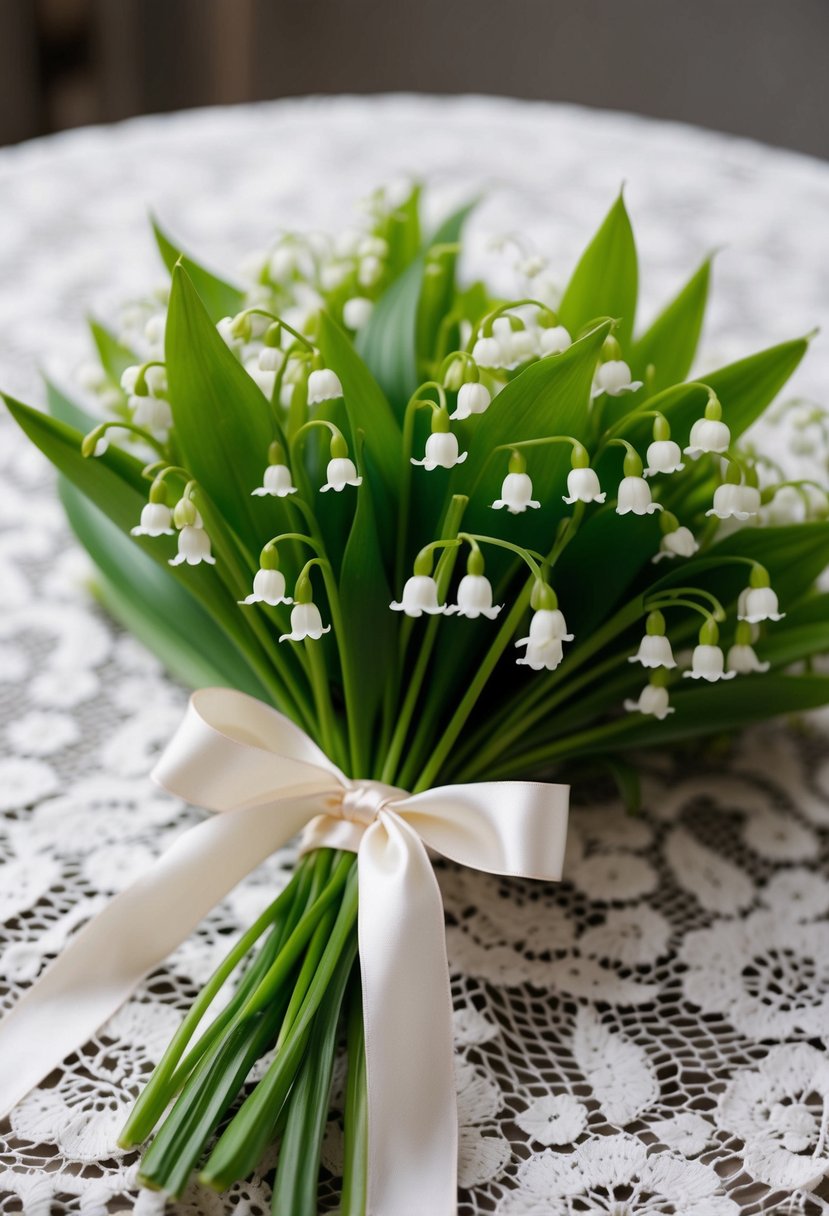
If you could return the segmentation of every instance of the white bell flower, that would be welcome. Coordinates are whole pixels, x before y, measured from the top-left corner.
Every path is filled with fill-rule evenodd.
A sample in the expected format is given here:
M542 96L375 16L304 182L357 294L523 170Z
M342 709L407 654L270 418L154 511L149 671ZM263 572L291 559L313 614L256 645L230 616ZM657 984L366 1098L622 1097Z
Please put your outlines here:
M247 605L263 602L271 606L276 606L280 604L292 604L293 600L286 594L286 584L284 575L279 569L260 568L255 574L253 582L253 591L239 603Z
M724 671L725 661L722 649L718 645L701 643L693 649L691 669L684 672L683 676L687 678L703 679L709 682L734 678L736 672L732 671L728 672Z
M721 454L727 451L731 441L731 436L729 427L717 417L706 417L696 420L692 426L688 445L685 449L686 454L696 456L705 453Z
M391 603L390 607L396 611L401 611L411 617L418 618L424 613L431 615L451 613L452 609L438 603L438 589L434 578L429 575L415 573L406 581L401 601Z
M568 474L567 483L568 495L563 497L563 501L569 505L579 501L587 503L593 502L604 503L606 499L606 493L601 491L601 487L597 474L592 468L586 467L571 468Z
M649 684L644 687L637 700L628 699L624 700L624 709L629 712L637 712L655 717L659 720L664 720L667 716L676 711L669 704L668 689L659 685Z
M506 508L512 514L524 513L528 508L539 509L541 502L532 498L533 488L530 476L525 472L509 472L504 479L501 489L501 497L492 503L493 510Z
M533 331L526 329L512 331L509 337L502 338L502 345L509 355L508 367L515 367L536 357L537 351L537 340Z
M357 277L359 285L365 289L371 288L377 284L381 278L384 272L384 264L382 260L374 255L368 255L360 260Z
M757 514L760 508L760 493L755 487L733 484L729 482L725 482L715 489L712 507L706 511L706 516L715 516L721 519L735 518L744 521Z
M165 441L173 424L173 417L169 403L164 399L147 395L145 396L131 396L128 403L132 413L132 419L135 425L142 427L148 431L155 437Z
M144 330L144 335L148 342L153 346L163 347L166 324L166 315L162 313L156 313L147 320Z
M690 557L698 551L699 546L692 532L686 526L678 526L664 533L661 537L659 550L652 560L655 564L665 558L671 559L675 557Z
M261 371L266 372L278 372L285 360L285 354L279 346L267 345L261 349L258 355L258 366Z
M479 382L467 382L462 384L458 391L456 409L450 416L452 419L461 420L477 414L484 414L491 402L491 395L487 387Z
M535 611L530 623L529 634L515 643L516 647L526 646L525 655L517 660L517 665L526 665L535 670L555 670L562 660L563 654L562 642L573 640L573 635L568 633L564 616L557 607L541 607ZM552 599L543 601L545 603L555 603L554 595Z
M369 234L360 240L357 252L360 257L366 257L371 256L381 259L388 257L389 251L389 246L387 241L383 238L373 234Z
M458 587L456 611L459 615L472 619L482 616L492 620L496 618L502 609L503 605L493 607L493 592L489 579L482 574L468 573L461 579Z
M285 464L279 463L267 465L263 477L263 484L252 491L252 496L273 496L282 498L297 492L297 488L293 485L290 470Z
M450 469L466 460L468 453L459 453L459 447L457 437L450 431L437 431L430 434L426 442L424 460L419 460L412 458L411 463L429 470L440 468Z
M107 374L101 365L90 360L83 363L76 369L75 378L82 388L91 393L98 393L107 383Z
M785 614L779 611L778 597L770 586L753 586L742 590L738 602L738 619L753 624L769 620L778 621L784 618Z
M244 365L245 369L250 377L257 385L264 396L270 401L273 395L276 378L276 372L261 369L257 357L252 357L245 360Z
M225 343L231 350L238 351L244 344L244 339L235 332L234 324L235 318L228 316L219 320L216 325L216 329Z
M215 559L212 555L210 539L203 527L193 524L182 527L179 533L177 555L168 562L172 566L177 566L185 562L189 565L195 565L205 562L209 564L215 564Z
M288 241L277 246L272 253L269 260L269 276L273 281L277 282L287 279L300 268L301 256L299 249Z
M343 304L343 320L346 327L354 332L363 328L371 315L374 306L372 301L364 297L352 297Z
M632 513L639 515L651 514L658 510L663 510L662 504L652 501L650 488L646 480L640 476L624 476L619 486L617 498L616 512L621 515Z
M135 393L135 389L141 368L139 364L126 367L120 378L120 384L122 389L127 396L131 396Z
M362 485L362 477L358 475L355 464L350 458L339 456L329 460L326 473L326 482L321 488L322 493L331 490L341 493L347 485L356 487Z
M564 326L558 325L538 329L536 336L536 345L537 353L542 357L562 353L572 345L572 339L570 333Z
M682 461L682 453L678 444L671 439L655 440L648 447L646 456L647 464L644 475L650 477L660 473L665 474L670 474L681 470L685 467Z
M320 272L320 285L324 291L333 293L346 281L351 273L352 267L348 262L332 262L323 266Z
M502 348L497 338L490 336L478 338L473 347L472 356L475 362L481 367L492 369L498 369L503 366L502 357Z
M343 396L343 389L338 376L333 370L326 368L319 368L312 371L308 378L308 404L312 405L339 398Z
M676 667L676 661L674 657L669 639L663 634L646 634L641 639L637 654L629 657L628 662L638 662L646 668L655 668L662 667L670 669Z
M760 661L751 644L745 643L736 643L729 648L726 660L726 666L729 672L739 674L766 673L769 669L771 664L767 661Z
M610 396L617 396L627 392L634 392L641 388L643 381L632 381L632 374L629 366L624 360L614 359L603 363L598 367L595 378L594 397L604 393Z
M168 381L166 368L157 364L153 364L145 369L144 379L150 394L153 396L162 396L168 392Z
M131 529L131 536L140 536L157 537L163 535L172 535L174 531L172 524L172 511L164 502L154 502L150 501L143 506L140 518L140 523Z
M312 602L295 603L291 611L290 624L290 632L279 637L280 643L288 640L299 641L307 639L318 640L332 629L330 625L323 627L319 608Z

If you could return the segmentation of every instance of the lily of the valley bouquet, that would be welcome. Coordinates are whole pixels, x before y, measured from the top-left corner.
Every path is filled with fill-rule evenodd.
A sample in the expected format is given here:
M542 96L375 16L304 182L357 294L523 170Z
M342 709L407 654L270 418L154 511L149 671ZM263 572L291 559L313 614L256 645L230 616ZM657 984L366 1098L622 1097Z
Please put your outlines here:
M236 944L194 1003L135 1106L120 1144L147 1146L140 1172L145 1185L178 1195L195 1171L203 1184L224 1191L278 1146L272 1210L285 1216L312 1216L335 1055L346 1040L345 1159L341 1212L350 1216L445 1216L456 1208L451 1008L434 854L492 872L550 881L560 877L568 789L549 781L606 766L635 802L634 748L661 747L829 702L829 680L809 666L829 640L828 597L815 587L829 554L826 498L819 484L791 481L742 439L798 366L808 341L790 340L697 379L687 379L701 330L710 273L706 261L645 332L635 333L637 255L623 200L618 199L557 299L537 258L525 259L526 298L495 299L484 283L455 280L464 211L424 240L417 189L400 204L374 196L362 227L334 239L286 234L255 262L247 287L236 287L202 268L155 230L172 281L168 291L129 307L118 330L92 325L99 361L85 370L81 404L50 384L51 417L7 398L13 418L57 467L69 521L99 567L101 601L198 692L154 774L165 787L213 813L184 835L150 872L85 928L0 1028L0 1094L7 1106L75 1050L234 884L300 830L303 847L292 880ZM769 523L781 486L802 501L797 523Z

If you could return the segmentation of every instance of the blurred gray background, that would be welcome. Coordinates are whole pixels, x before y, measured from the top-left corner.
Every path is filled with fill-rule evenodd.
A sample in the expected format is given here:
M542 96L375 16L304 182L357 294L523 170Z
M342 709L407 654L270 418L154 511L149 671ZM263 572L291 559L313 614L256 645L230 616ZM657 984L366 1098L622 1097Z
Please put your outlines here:
M695 123L829 158L829 0L0 0L0 143L10 143L66 127L191 106L237 102L309 93L404 91L443 93L478 92L576 102Z

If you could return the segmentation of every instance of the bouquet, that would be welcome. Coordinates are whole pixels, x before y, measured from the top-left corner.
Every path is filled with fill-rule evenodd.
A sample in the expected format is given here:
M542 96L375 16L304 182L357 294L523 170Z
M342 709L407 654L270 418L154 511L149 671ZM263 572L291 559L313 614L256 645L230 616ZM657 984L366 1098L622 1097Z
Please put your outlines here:
M293 876L205 985L136 1103L120 1143L145 1149L141 1181L177 1196L193 1174L220 1191L248 1175L277 1143L273 1212L313 1215L335 1054L347 1044L343 1216L455 1211L450 1004L439 899L427 850L494 872L558 878L566 825L566 787L546 783L606 767L636 809L635 749L679 743L829 702L829 679L810 664L829 644L829 597L815 585L829 556L826 492L818 482L792 480L743 439L806 354L807 338L789 340L697 379L689 379L708 297L708 259L644 332L635 333L638 255L621 195L558 294L535 256L521 260L527 290L517 299L495 298L485 283L456 280L465 207L424 238L419 188L402 199L374 194L360 226L333 239L287 232L252 262L240 287L204 268L154 225L170 288L126 309L116 330L92 323L98 360L83 369L81 401L48 383L49 415L6 397L12 417L56 466L68 521L98 566L97 594L108 609L199 693L155 774L164 786L215 812L85 930L0 1027L0 1060L15 1058L15 1080L0 1090L11 1101L82 1041L230 886L304 826L304 847ZM782 489L802 504L797 521L772 524Z

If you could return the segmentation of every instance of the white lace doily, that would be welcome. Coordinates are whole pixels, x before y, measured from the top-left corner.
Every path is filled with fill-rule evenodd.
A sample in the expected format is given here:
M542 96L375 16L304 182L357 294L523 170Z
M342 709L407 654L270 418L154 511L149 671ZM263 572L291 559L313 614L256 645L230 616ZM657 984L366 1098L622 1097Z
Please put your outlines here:
M616 801L590 799L574 813L566 881L555 889L443 868L456 1015L462 1146L462 1216L494 1212L509 1216L731 1216L738 1213L829 1213L829 1189L819 1181L829 1168L829 878L829 762L819 714L810 734L778 723L754 731L731 749L684 760L650 757L645 815L631 819ZM714 135L621 116L503 100L318 99L149 119L106 130L83 131L0 152L0 384L27 399L39 395L36 367L51 354L75 364L83 354L82 315L152 286L154 264L144 216L150 204L198 251L230 267L282 225L336 228L355 199L398 172L415 170L435 180L434 209L485 186L490 195L471 223L473 257L482 258L487 235L513 230L528 234L562 277L624 178L640 241L647 315L713 246L721 246L705 363L714 364L811 328L827 316L829 165ZM85 561L67 533L46 465L2 419L0 423L0 895L2 1001L7 1006L86 917L139 872L197 815L152 790L144 774L181 713L186 694L98 610L84 587ZM116 1129L188 1002L237 934L283 883L291 856L281 855L242 885L84 1049L16 1110L0 1141L0 1213L159 1213L159 1197L135 1191L136 1158L113 1150ZM257 1216L269 1212L268 1184L259 1177L222 1199L193 1189L174 1210L183 1214ZM827 343L819 338L796 383L800 393L826 396ZM324 1158L336 1177L340 1130L332 1120Z

